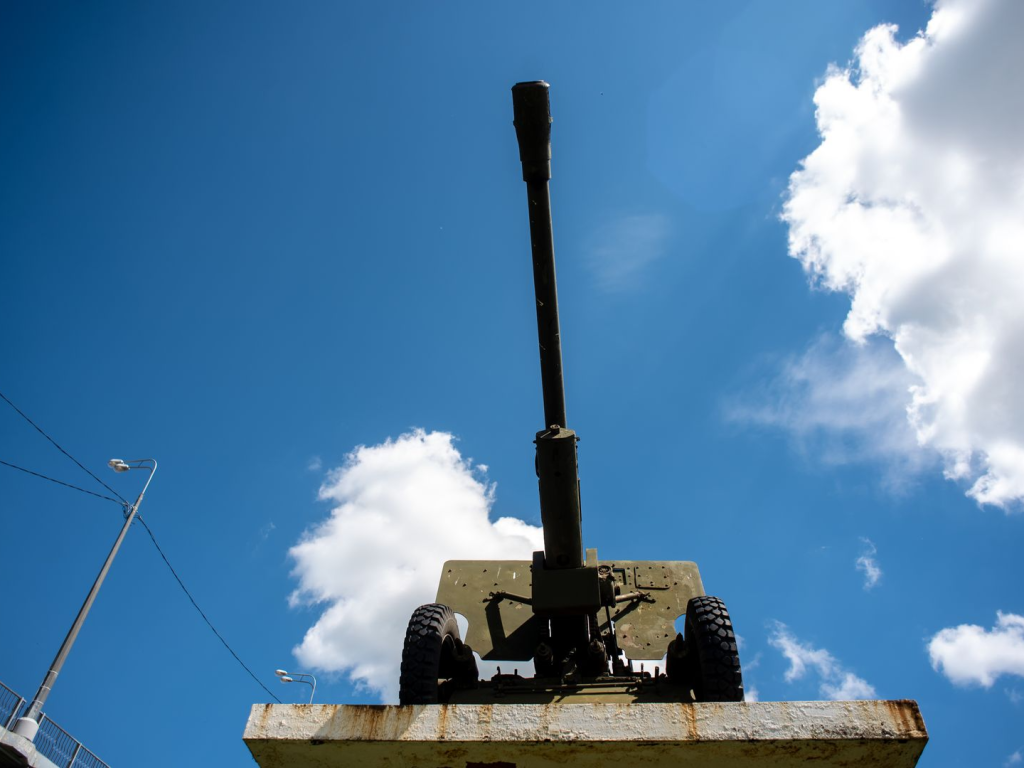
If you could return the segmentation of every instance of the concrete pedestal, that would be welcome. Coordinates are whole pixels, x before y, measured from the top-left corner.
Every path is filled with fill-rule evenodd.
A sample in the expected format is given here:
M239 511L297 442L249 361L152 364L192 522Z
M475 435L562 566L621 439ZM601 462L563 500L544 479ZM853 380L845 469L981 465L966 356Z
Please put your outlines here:
M253 705L243 738L261 768L331 768L345 766L411 768L561 768L606 768L615 763L632 767L674 766L786 768L811 762L817 766L875 766L879 768L913 768L927 742L927 732L915 701L855 701L851 702L787 702L667 704L518 704L393 706L318 705Z

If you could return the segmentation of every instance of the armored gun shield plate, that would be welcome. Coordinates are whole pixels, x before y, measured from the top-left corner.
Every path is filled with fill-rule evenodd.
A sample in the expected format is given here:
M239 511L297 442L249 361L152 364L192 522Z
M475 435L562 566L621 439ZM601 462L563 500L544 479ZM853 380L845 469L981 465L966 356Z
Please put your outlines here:
M508 661L530 660L546 628L546 621L535 616L529 603L513 599L517 595L529 600L532 588L531 562L524 560L491 561L481 560L452 560L444 564L435 602L447 605L467 619L468 625L465 642L484 659ZM491 596L499 593L507 596L496 598Z
M628 658L636 660L659 660L667 653L668 645L676 635L675 620L684 614L689 599L705 595L697 564L689 561L599 561L599 567L611 569L621 596L641 591L647 597L618 603L611 614L619 647ZM603 610L600 615L602 630L607 624L607 615Z

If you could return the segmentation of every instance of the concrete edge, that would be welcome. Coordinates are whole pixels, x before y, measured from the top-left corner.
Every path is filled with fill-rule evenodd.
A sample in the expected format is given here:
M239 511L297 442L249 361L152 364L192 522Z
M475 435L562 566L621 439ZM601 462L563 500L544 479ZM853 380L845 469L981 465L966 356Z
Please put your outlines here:
M404 706L378 705L282 705L258 704L253 706L242 738L247 742L343 741L364 742L534 742L538 741L593 742L622 741L635 742L887 740L928 740L927 732L916 701L892 701L706 703L608 704L602 703L568 704L430 705Z

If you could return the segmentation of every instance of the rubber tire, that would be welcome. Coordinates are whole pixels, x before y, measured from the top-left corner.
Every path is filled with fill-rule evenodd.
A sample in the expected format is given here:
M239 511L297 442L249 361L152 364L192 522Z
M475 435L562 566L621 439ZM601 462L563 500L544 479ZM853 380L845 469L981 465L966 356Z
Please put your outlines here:
M690 599L687 606L684 627L684 646L686 650L688 675L696 701L713 702L743 702L744 694L740 662L732 623L724 603L718 597L702 596Z
M427 604L415 609L409 622L404 643L401 666L399 699L401 704L437 704L441 699L440 680L452 674L451 655L462 651L463 646L454 612L448 606L440 604Z

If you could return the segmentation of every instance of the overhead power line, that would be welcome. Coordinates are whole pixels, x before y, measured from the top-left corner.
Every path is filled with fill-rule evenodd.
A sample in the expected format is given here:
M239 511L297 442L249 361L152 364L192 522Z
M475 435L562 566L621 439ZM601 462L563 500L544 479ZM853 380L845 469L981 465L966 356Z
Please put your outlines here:
M173 567L158 543L151 529L140 515L136 518L142 524L158 552L179 585L202 618L220 641L247 673L278 703L282 703L259 679L242 660L218 631L197 603Z
M60 451L105 488L119 498L116 499L102 495L1 460L0 464L57 484L118 504L127 509L131 504L86 468L58 444L5 396L0 391L0 397ZM219 632L199 606L175 570L159 545L154 534L139 514L136 518L143 526L160 556L193 606L216 636L234 658L257 684L278 703L283 702L268 689L242 660Z
M120 505L122 503L111 497L96 493L88 490L63 481L55 479L8 462L0 460L0 464L26 473L33 476L64 486L98 498L110 501Z
M116 497L124 504L129 504L129 502L73 457L15 405L0 391L0 397L6 402L24 419L31 425L63 454L73 461L73 462Z

